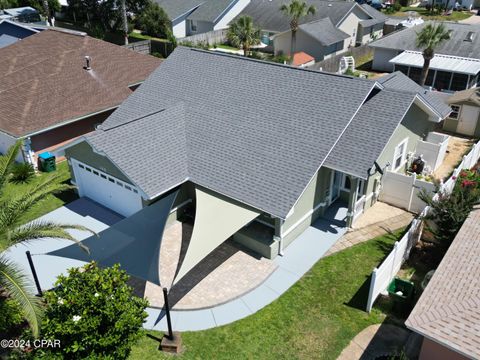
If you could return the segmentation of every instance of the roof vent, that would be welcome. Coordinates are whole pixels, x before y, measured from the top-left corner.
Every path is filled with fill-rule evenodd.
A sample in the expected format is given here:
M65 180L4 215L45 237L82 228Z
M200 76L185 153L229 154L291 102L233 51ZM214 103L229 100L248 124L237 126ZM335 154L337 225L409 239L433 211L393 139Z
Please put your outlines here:
M85 64L84 69L87 70L91 70L91 57L89 56L85 56Z
M470 32L472 31L468 32L465 39L463 40L465 41L472 42L474 37L474 32Z

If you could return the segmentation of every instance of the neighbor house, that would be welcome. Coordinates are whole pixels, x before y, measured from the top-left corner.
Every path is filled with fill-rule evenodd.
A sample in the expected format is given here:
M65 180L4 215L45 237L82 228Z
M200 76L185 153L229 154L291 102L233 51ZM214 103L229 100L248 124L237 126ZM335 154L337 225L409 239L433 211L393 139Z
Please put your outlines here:
M313 56L318 61L348 50L351 47L364 44L382 36L384 22L388 18L368 5L360 5L355 2L337 1L307 0L307 5L313 5L316 10L315 14L307 16L300 20L300 27L297 37L296 51L303 51ZM252 16L254 24L262 30L262 42L267 45L272 46L275 53L289 54L291 34L289 18L280 11L280 6L286 1L280 0L265 1L261 0L252 0L240 15Z
M185 0L181 1L177 0L155 0L165 11L168 15L172 23L173 35L177 38L182 38L189 36L227 28L229 22L241 12L251 0Z
M26 23L30 23L41 22L40 14L37 10L31 7L27 6L25 7L11 8L0 10L0 20L7 19L13 21Z
M448 118L444 120L443 127L444 130L478 138L480 137L480 88L479 87L457 92L453 95L447 98L446 102L451 106L452 110Z
M423 337L419 360L463 360L480 358L480 288L479 284L480 270L480 208L476 207L465 221L411 313L405 323L407 327Z
M0 48L13 44L17 41L29 36L35 34L40 31L24 24L17 23L13 21L4 19L6 20L0 20Z
M214 52L178 47L150 77L93 133L77 140L65 150L71 168L72 178L81 196L86 196L124 216L130 216L152 203L161 200L173 191L180 191L170 215L181 220L184 213L195 216L194 234L198 222L210 221L208 227L224 240L231 237L264 256L273 258L330 208L340 206L346 210L339 226L349 226L376 201L381 190L382 174L386 168L402 170L418 139L424 138L450 111L449 107L422 91L399 89L395 80L386 86L375 81L321 72ZM202 213L207 208L213 215L223 204L235 209L235 216L215 223L215 216ZM204 204L195 214L199 193Z
M479 83L480 63L480 24L474 25L449 22L443 22L450 32L451 38L440 45L435 51L435 57L431 60L430 67L425 85L443 91L457 91L475 87ZM416 46L417 33L431 22L426 23L392 33L368 45L374 48L374 54L372 69L378 71L401 71L415 81L419 81L424 61L422 54L423 49Z
M21 138L24 142L18 160L30 162L36 166L36 154L53 149L79 136L94 130L95 126L103 122L160 63L159 59L137 53L122 47L75 32L52 30L44 30L0 49L0 108L0 153L5 153L9 147ZM90 69L86 67L86 56L90 57Z

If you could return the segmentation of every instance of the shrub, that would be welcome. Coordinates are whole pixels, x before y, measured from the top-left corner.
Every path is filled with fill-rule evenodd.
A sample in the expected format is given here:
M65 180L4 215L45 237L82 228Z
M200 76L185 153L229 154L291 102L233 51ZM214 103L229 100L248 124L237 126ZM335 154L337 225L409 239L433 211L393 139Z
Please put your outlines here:
M42 339L58 339L61 343L61 349L48 349L40 351L39 355L55 356L61 353L65 358L74 359L126 359L129 355L131 348L141 334L141 327L147 315L144 310L148 304L146 300L134 296L131 287L127 285L128 275L117 265L111 268L101 269L93 262L78 269L70 269L67 276L59 276L55 289L45 294L46 305L45 316L42 326Z
M400 2L396 2L392 5L392 9L393 8L395 12L397 12L401 10L402 6Z
M429 214L425 216L425 220L430 220L434 223L435 228L430 227L429 229L435 237L444 247L448 248L458 232L463 223L473 208L480 200L480 175L471 170L462 170L456 180L454 188L451 194L438 193L438 199L434 202L432 196L423 190L418 196L432 209Z
M32 165L27 163L20 163L18 164L17 164L13 167L11 181L15 183L27 183L34 177L35 173L34 169Z
M22 311L18 303L11 299L6 297L0 296L0 333L9 333L13 331L15 327L17 327L23 323Z
M149 2L137 18L137 23L139 28L147 35L159 38L172 40L173 36L170 19L165 11L157 3Z

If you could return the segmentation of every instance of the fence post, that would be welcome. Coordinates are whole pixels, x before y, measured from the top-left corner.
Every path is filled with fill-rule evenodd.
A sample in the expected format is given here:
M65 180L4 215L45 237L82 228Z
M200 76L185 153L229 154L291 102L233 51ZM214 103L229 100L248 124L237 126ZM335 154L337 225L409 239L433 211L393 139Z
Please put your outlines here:
M371 279L368 297L366 310L369 314L370 313L373 305L374 299L372 299L373 297L373 293L375 286L377 274L377 268L374 268L372 273L371 275Z
M394 245L393 252L393 260L390 272L390 279L392 278L395 266L396 259L397 255L398 245L398 241L396 241Z
M410 191L409 198L407 206L407 211L409 211L411 210L411 206L414 192L416 179L416 175L414 172L411 176L412 180L412 183L410 187Z

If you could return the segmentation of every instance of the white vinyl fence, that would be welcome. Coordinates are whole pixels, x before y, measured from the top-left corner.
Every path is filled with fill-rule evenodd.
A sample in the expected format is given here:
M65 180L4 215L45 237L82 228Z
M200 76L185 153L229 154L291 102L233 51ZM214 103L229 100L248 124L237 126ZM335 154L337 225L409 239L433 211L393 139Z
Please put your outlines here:
M396 242L392 251L382 263L379 267L374 269L371 275L371 279L369 292L366 309L368 313L371 311L373 304L380 293L384 291L400 269L404 261L408 259L411 249L421 237L423 226L421 218L425 216L429 211L429 206L424 206L423 210L418 218L413 220L409 230L402 238L399 242ZM451 177L444 183L440 187L439 192L446 194L450 194L454 187L458 175L464 169L470 169L480 160L480 141L474 145L474 146L468 154L464 156L462 161L454 171ZM439 196L435 195L434 199Z
M384 174L382 185L382 190L379 197L380 201L387 203L414 213L420 213L426 205L423 201L418 198L418 195L422 189L426 190L428 192L433 193L435 189L435 185L433 183L418 179L417 179L415 174L410 175L406 175L399 173L392 172L387 170Z
M422 231L422 221L418 219L414 219L408 232L404 235L400 241L395 243L392 251L383 262L379 268L375 268L372 273L366 311L370 313L374 302L380 293L386 289L393 278L400 269L403 263L409 256L410 251L412 248L420 238Z

